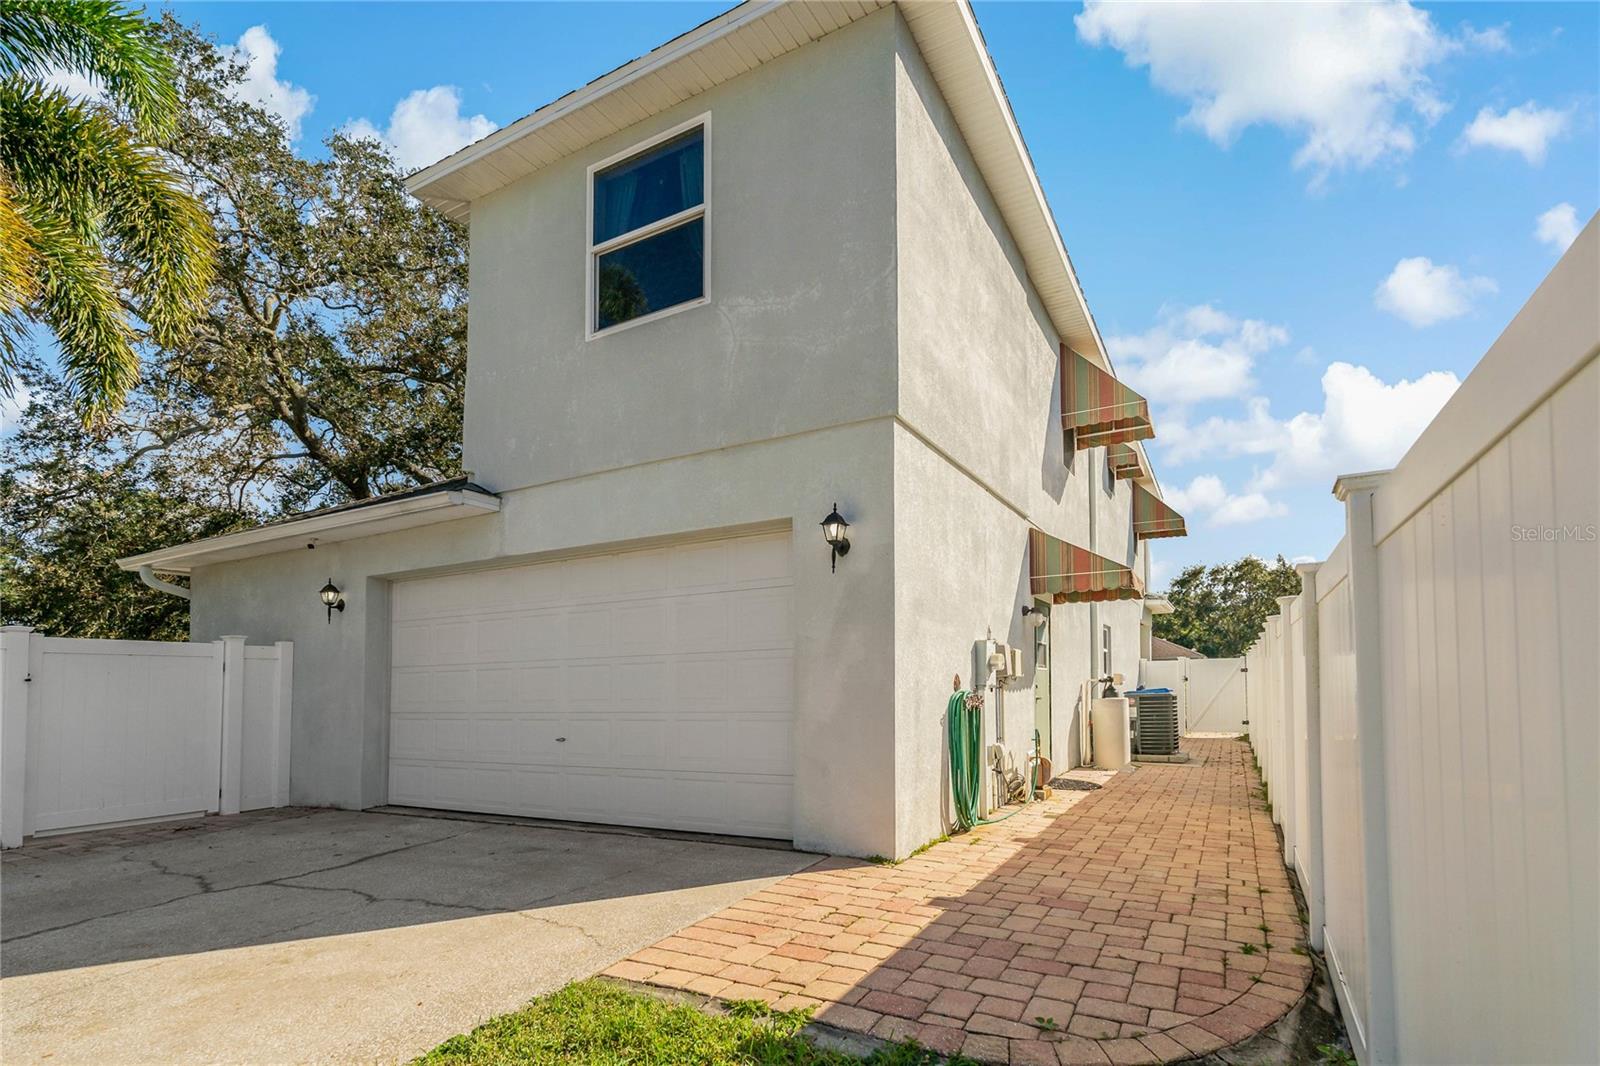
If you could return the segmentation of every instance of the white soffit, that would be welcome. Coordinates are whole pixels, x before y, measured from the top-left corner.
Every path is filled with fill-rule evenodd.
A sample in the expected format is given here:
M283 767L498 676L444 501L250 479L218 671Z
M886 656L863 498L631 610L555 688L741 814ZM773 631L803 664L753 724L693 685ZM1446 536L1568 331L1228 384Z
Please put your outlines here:
M188 543L117 560L121 569L134 572L147 565L164 574L190 574L193 567L304 548L307 543L326 544L496 512L501 508L498 496L466 489L430 493L325 512Z
M749 0L737 7L411 176L406 184L413 194L453 218L466 219L472 202L555 161L859 19L886 5L885 0ZM899 6L1024 257L1027 272L1065 343L1110 372L1111 365L967 0L912 0Z

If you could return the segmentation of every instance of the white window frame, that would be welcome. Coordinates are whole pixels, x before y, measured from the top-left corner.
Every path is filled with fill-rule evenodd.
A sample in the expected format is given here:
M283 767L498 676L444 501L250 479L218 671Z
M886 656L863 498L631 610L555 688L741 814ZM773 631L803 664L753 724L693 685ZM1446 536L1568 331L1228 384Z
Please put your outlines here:
M1112 647L1112 626L1108 624L1102 624L1101 656L1102 660L1102 677L1109 677L1113 674Z
M586 174L585 244L585 341L609 336L624 330L709 304L711 291L711 136L711 112L705 112L590 165ZM696 218L703 219L703 273L701 297L621 322L597 330L598 262L600 256L678 226ZM697 128L702 130L702 166L703 196L700 204L597 244L594 240L594 194L596 173L648 151L657 145Z

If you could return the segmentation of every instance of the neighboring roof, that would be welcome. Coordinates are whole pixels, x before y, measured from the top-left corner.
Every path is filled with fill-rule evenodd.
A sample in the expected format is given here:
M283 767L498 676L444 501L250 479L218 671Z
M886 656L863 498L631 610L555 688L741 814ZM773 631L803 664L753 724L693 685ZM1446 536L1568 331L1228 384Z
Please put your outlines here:
M300 548L309 543L329 543L499 511L500 501L498 495L462 476L393 494L338 504L236 532L178 545L117 560L121 569L134 572L145 566L167 574L189 574L193 567Z
M1151 659L1156 660L1169 660L1182 658L1203 659L1208 657L1201 653L1160 637L1152 637L1151 648Z
M472 201L522 178L599 139L622 130L886 6L883 0L749 0L409 177L407 185L414 195L452 217L466 218ZM1070 346L1109 371L1110 363L1008 102L967 0L919 0L900 9L1023 256L1027 272L1059 334Z

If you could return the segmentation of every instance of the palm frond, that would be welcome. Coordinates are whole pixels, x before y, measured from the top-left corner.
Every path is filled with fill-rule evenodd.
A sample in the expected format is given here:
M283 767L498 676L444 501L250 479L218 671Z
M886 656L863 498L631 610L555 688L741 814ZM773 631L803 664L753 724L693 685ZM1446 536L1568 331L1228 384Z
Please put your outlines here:
M79 106L61 92L10 80L0 83L0 168L8 177L22 218L37 231L32 247L38 270L36 317L56 331L86 414L94 416L116 406L139 374L131 328L119 304L122 290L157 342L168 344L183 336L205 303L212 267L212 233L206 212L171 174L155 150L137 145L104 110ZM86 260L91 253L101 258L98 270Z
M62 68L98 79L113 102L126 110L138 130L146 136L159 136L169 130L179 108L173 61L161 44L156 25L143 17L140 11L110 0L8 0L0 6L0 78L40 79Z
M27 211L33 231L29 251L39 265L38 317L54 331L60 346L64 370L87 423L117 405L139 378L139 359L133 347L134 333L122 309L117 285L100 250L82 239L74 230L48 214Z
M37 265L33 251L37 238L37 232L23 213L13 186L4 170L0 168L0 396L11 396L13 389L11 368L18 360L18 346L25 331L24 308L31 303L37 293Z

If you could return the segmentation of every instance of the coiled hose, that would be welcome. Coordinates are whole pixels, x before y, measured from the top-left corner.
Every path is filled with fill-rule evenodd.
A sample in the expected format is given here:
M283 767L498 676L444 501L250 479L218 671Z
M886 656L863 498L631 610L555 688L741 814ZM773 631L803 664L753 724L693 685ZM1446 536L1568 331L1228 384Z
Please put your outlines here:
M968 706L968 691L957 690L947 705L947 730L955 821L961 831L969 830L978 823L978 812L981 765L981 712Z
M952 791L956 826L959 831L969 830L978 825L993 824L1014 816L1020 809L1011 811L997 818L983 819L978 816L980 785L980 776L983 771L981 725L981 705L974 707L968 705L969 692L959 689L952 696L947 706L946 718ZM1030 776L1037 771L1030 766Z

